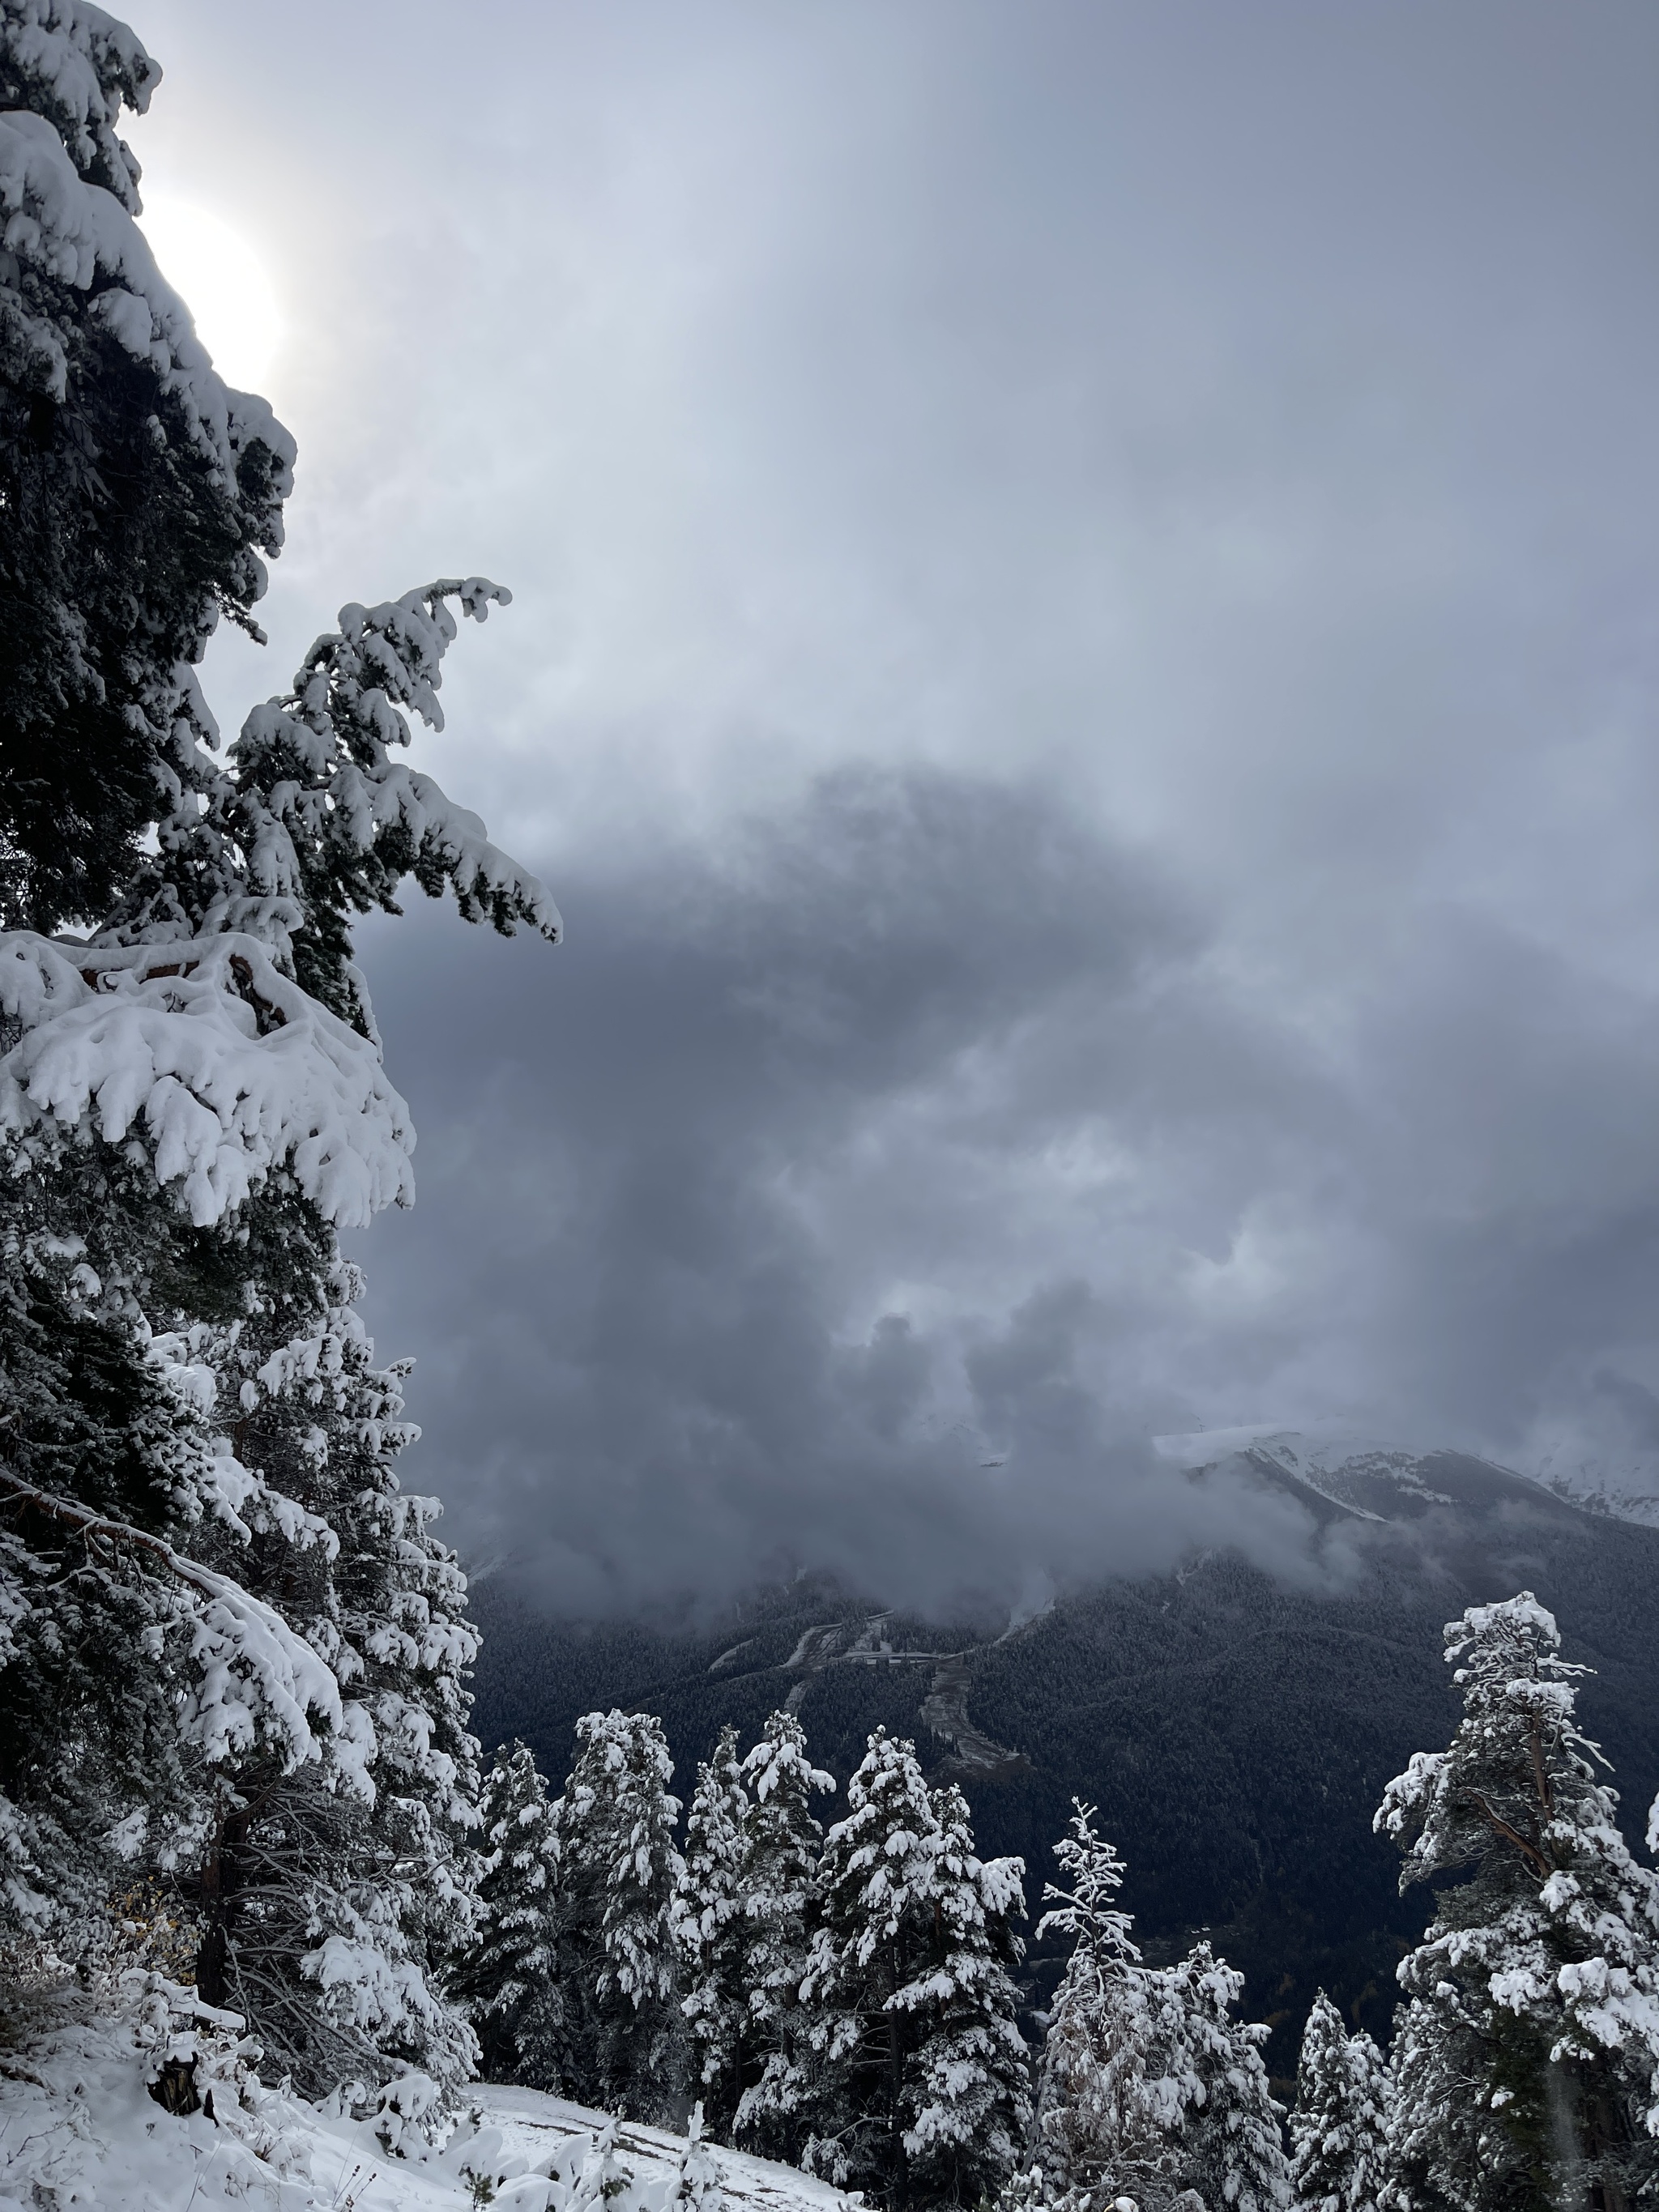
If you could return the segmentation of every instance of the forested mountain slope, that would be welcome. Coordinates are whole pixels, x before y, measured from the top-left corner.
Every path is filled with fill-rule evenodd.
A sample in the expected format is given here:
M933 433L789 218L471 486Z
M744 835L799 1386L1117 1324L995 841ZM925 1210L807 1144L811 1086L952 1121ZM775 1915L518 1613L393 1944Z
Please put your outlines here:
M1272 2071L1292 2071L1295 2032L1322 1982L1355 2019L1383 2033L1394 2003L1394 1965L1425 1918L1425 1899L1397 1897L1398 1853L1370 1828L1382 1788L1413 1751L1445 1743L1459 1710L1441 1655L1441 1626L1466 1606L1529 1587L1559 1614L1568 1654L1595 1668L1580 1709L1614 1764L1633 1840L1659 1778L1659 1533L1582 1509L1507 1471L1453 1454L1328 1453L1277 1437L1245 1443L1249 1467L1265 1491L1292 1489L1322 1523L1316 1569L1287 1584L1226 1553L1196 1558L1171 1577L1079 1589L1014 1630L884 1614L819 1582L766 1591L711 1627L550 1622L501 1577L485 1577L474 1590L485 1635L477 1723L486 1742L521 1735L556 1782L568 1769L574 1717L598 1704L647 1707L663 1717L683 1795L726 1721L752 1739L772 1707L788 1700L806 1728L813 1756L844 1782L876 1723L913 1735L933 1769L963 1781L982 1851L1024 1855L1035 1900L1075 1793L1092 1801L1129 1863L1124 1899L1152 1956L1171 1955L1200 1927L1249 1974L1246 2009L1276 2024ZM1171 1454L1171 1480L1205 1480L1201 1446ZM1038 1989L1053 1966L1033 1959Z

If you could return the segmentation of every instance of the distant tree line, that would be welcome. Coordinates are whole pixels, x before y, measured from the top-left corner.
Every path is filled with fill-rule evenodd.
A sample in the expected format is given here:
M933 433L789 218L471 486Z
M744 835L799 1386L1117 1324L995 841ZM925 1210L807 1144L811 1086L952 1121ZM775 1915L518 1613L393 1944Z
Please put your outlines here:
M1274 2102L1260 2052L1269 2031L1237 2015L1243 1978L1201 1940L1174 1966L1146 1965L1118 1899L1123 1863L1079 1803L1037 1931L1070 1940L1069 1960L1035 2048L1023 2032L1016 1981L1025 1907L1021 1862L976 1858L969 1807L957 1786L927 1789L911 1745L877 1731L827 1833L811 1808L835 1784L811 1764L799 1722L779 1711L744 1755L729 1728L700 1773L678 1849L670 1754L656 1718L614 1711L587 1716L563 1795L553 1799L522 1744L504 1750L487 1783L479 1936L456 1973L492 2073L638 2118L677 2123L695 2100L714 2141L795 2163L892 2208L995 2204L1007 2212L1512 2212L1570 2206L1629 2212L1659 2196L1659 1877L1634 1860L1620 1832L1605 1761L1577 1725L1575 1679L1551 1613L1528 1595L1471 1609L1446 1632L1465 1715L1447 1751L1418 1753L1387 1790L1375 1825L1405 1852L1401 1884L1434 1883L1437 1916L1399 1971L1407 2000L1388 2056L1320 1994L1306 2022L1293 2110Z

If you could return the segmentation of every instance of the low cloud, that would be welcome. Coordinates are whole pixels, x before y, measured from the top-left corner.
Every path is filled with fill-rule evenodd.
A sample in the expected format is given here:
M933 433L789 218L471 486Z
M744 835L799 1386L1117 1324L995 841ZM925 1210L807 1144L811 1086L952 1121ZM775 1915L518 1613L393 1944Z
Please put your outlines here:
M365 939L391 1069L417 1109L421 1203L365 1243L382 1350L419 1357L411 1409L427 1432L409 1475L442 1494L470 1556L511 1562L555 1607L588 1613L727 1593L766 1573L827 1568L888 1599L936 1607L972 1594L1008 1605L1078 1576L1167 1567L1195 1545L1231 1540L1284 1571L1307 1571L1312 1525L1240 1481L1196 1492L1151 1450L1155 1434L1244 1420L1358 1419L1382 1433L1519 1456L1548 1423L1570 1423L1619 1343L1654 1319L1656 1215L1631 1207L1650 1173L1642 1133L1659 1104L1659 1054L1610 994L1601 1004L1539 951L1446 918L1430 938L1404 944L1336 1039L1263 1006L1218 957L1212 924L1142 860L1077 823L1053 796L957 775L843 774L715 849L666 847L618 872L561 879L571 937L558 953L471 933L425 907ZM1571 1077L1547 1072L1565 1037Z

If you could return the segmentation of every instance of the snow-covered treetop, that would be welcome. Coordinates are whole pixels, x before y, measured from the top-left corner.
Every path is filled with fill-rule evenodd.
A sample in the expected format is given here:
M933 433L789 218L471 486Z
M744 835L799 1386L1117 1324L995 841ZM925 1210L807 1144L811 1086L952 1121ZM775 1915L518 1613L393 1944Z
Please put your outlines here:
M255 540L271 550L282 543L281 504L292 487L295 442L263 398L231 391L216 374L183 301L162 276L143 233L114 193L82 179L51 119L22 108L0 114L0 213L4 216L0 289L12 294L18 308L17 325L34 354L50 397L61 403L68 395L69 360L63 333L52 320L28 311L17 296L21 268L90 295L92 316L133 359L153 370L161 397L174 403L187 437L229 487L239 483L243 455L257 444L265 447L275 465L252 520Z
M33 110L54 125L82 178L112 193L132 215L139 212L137 161L115 131L123 106L143 114L162 72L129 27L84 0L0 0L0 108Z
M1509 1601L1472 1607L1446 1628L1446 1657L1464 1694L1464 1717L1448 1751L1413 1753L1405 1771L1389 1784L1373 1825L1406 1850L1401 1885L1480 1859L1497 1837L1542 1881L1571 1856L1587 1820L1594 1828L1612 1829L1616 1797L1594 1778L1602 1754L1575 1724L1575 1680L1592 1670L1559 1658L1559 1634L1553 1615L1525 1590Z
M797 1717L781 1709L769 1715L761 1738L744 1758L740 1769L741 1783L754 1802L763 1805L775 1796L789 1796L804 1802L810 1794L832 1794L836 1787L834 1776L812 1765L807 1753L805 1734Z
M910 1741L890 1737L879 1727L868 1737L866 1754L848 1781L847 1815L828 1831L822 1864L826 1888L842 1893L836 1903L853 1918L853 1949L859 1966L866 1966L882 1944L891 1942L918 1901L932 1898L938 1819Z
M606 1711L594 1711L577 1719L575 1733L581 1749L566 1794L571 1799L592 1785L587 1778L598 1774L620 1778L625 1775L665 1790L672 1778L673 1762L659 1721L653 1716L625 1712L615 1708ZM677 1819L680 1809L677 1799L667 1797L668 1819Z
M1141 1956L1130 1935L1133 1917L1115 1905L1126 1871L1115 1847L1095 1830L1097 1808L1075 1798L1069 1834L1054 1845L1054 1855L1071 1887L1045 1884L1042 1900L1049 1906L1037 1924L1038 1941L1052 1931L1072 1937L1079 1955L1091 1960L1100 1970L1120 1968L1136 1964Z
M1559 1711L1571 1711L1572 1693L1558 1692L1540 1699L1535 1686L1570 1681L1593 1671L1583 1665L1559 1659L1560 1636L1555 1617L1527 1590L1511 1599L1468 1608L1459 1620L1447 1624L1444 1631L1446 1662L1454 1666L1454 1683L1476 1692L1496 1686L1505 1695L1513 1695L1522 1683L1535 1686L1521 1692L1528 1704Z

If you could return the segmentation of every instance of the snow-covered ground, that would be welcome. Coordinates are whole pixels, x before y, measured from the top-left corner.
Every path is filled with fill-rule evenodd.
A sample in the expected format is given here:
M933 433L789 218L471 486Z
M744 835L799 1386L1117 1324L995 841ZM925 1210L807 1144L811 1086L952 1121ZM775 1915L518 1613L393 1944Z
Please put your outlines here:
M485 2201L510 2212L605 2212L605 2181L623 2183L608 2199L615 2212L667 2212L681 2191L686 2138L623 2122L607 2144L605 2117L532 2091L478 2084L468 2094L469 2116L435 2153L395 2112L362 2119L270 2089L252 2075L223 2015L191 2026L176 1997L153 1993L118 2016L78 2017L74 1998L42 2004L27 2032L0 2045L0 2212L206 2212L228 2204L264 2212L472 2212ZM793 2169L715 2148L687 2206L759 2212L845 2212L854 2201ZM204 2108L185 2116L167 2112L149 2092L160 2064L192 2053Z

